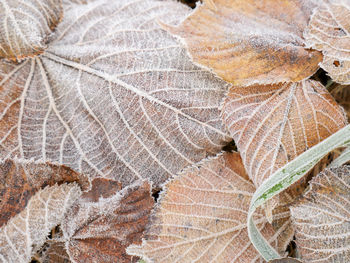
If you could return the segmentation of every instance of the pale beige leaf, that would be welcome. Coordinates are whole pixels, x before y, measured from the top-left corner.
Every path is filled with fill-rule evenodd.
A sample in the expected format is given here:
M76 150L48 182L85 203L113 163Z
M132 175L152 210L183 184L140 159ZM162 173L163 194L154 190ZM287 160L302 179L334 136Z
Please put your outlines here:
M316 9L304 34L308 46L316 49L322 51L324 56L323 61L320 65L325 69L333 80L343 84L350 84L350 14L350 2L347 0L332 0Z
M264 262L250 242L247 231L247 214L251 199L256 189L246 175L239 153L226 153L204 161L197 167L191 167L174 179L167 183L152 217L144 240L141 246L131 245L126 252L142 257L148 262L211 262L222 263L233 262L237 263ZM274 217L284 224L275 224L280 227L275 232L264 216L262 210L258 210L255 219L259 228L272 245L281 251L285 250L285 242L282 247L277 236L284 235L286 230L290 229L289 211L281 209Z
M191 15L178 27L165 27L172 33L183 39L194 61L203 66L212 70L225 80L231 82L235 85L245 85L273 83L306 79L318 69L318 63L322 60L321 52L304 49L304 40L302 36L304 29L307 25L311 12L316 5L313 1L293 0L207 0L203 5L199 5Z
M5 225L0 228L0 260L3 262L12 262L25 263L29 262L32 256L44 243L51 229L62 221L64 214L68 209L77 199L80 195L81 191L78 185L74 183L66 184L49 186L37 192L29 201L25 209L13 218Z
M5 58L14 60L36 55L43 52L46 47L46 43L50 35L63 16L62 5L62 0L0 0L0 58Z
M338 168L327 169L322 172L310 182L310 188L303 198L291 209L293 224L296 230L296 240L297 248L302 258L305 262L330 263L345 263L350 262L350 236L349 232L350 226L350 166L343 166Z
M270 175L300 154L346 125L347 121L344 112L324 87L316 81L308 80L297 83L264 86L236 87L231 89L223 107L222 117L241 154L243 162L249 176L254 183L256 187L260 186Z
M0 69L0 157L15 156L53 161L70 167L93 178L97 176L116 179L126 185L140 178L150 178L156 186L185 167L219 151L228 137L224 131L220 118L219 107L226 91L226 84L205 71L193 65L182 46L158 25L158 19L170 23L176 23L189 13L189 8L175 1L97 0L87 4L71 4L57 28L47 50L41 55L18 64L1 61Z
M71 260L77 263L93 262L114 263L112 262L125 263L136 262L137 258L127 255L125 251L126 247L133 243L140 243L142 235L147 223L154 201L151 195L151 185L147 182L137 182L119 191L115 181L97 178L92 182L93 188L88 192L83 194L79 200L73 205L66 215L61 226L62 228L68 254Z

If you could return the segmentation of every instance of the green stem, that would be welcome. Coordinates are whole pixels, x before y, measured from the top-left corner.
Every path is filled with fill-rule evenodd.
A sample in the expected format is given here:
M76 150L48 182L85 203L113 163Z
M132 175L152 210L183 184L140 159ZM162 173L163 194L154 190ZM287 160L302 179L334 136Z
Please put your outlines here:
M337 148L350 143L350 125L348 125L321 142L300 155L277 171L262 184L256 191L252 198L248 215L248 231L249 237L254 246L259 252L263 258L267 261L279 258L281 257L262 235L257 228L252 217L256 209L270 199L289 187L291 185L301 178L309 171L326 155L333 150Z

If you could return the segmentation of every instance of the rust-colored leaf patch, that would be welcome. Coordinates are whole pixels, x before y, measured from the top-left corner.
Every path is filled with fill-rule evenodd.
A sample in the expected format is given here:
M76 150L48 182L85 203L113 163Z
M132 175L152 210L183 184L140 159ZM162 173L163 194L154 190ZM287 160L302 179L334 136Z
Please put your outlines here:
M183 39L194 62L212 70L225 80L231 82L235 85L245 85L275 83L289 81L298 81L309 77L317 70L318 64L322 59L321 52L304 49L304 41L302 37L304 29L307 25L311 12L315 6L311 1L287 0L265 0L261 1L249 0L209 0L200 6L178 27L165 27L172 33L179 36Z
M240 157L238 153L226 153L204 161L197 167L191 167L167 184L153 215L141 246L133 245L128 248L128 253L139 256L150 262L211 262L222 263L233 262L237 263L258 262L263 262L258 253L250 242L247 231L246 220L251 198L256 189L246 174ZM285 250L285 241L281 243L277 233L283 238L289 228L289 214L286 210L274 215L283 224L275 224L280 227L275 230L267 221L260 208L255 218L259 228L274 247L281 251Z
M135 262L136 257L132 257L126 254L125 248L132 243L136 243L141 242L142 235L148 220L149 215L154 203L151 193L150 184L147 182L137 182L130 186L118 192L119 184L112 180L96 179L92 182L93 188L88 192L83 194L81 198L75 203L67 214L62 224L64 238L70 259L74 262L82 263L89 262L113 262L124 263Z
M51 186L58 184L73 182L77 182L81 185L83 189L87 189L89 186L88 178L64 166L60 166L47 163L36 162L16 159L14 160L7 160L0 163L0 223L0 227L8 221L9 219L25 209L29 200L39 190L47 186Z
M29 262L32 256L44 243L51 229L61 222L67 209L77 200L81 193L79 186L75 183L71 183L69 184L65 184L48 186L41 190L31 197L25 209L11 219L4 225L0 229L0 257L3 262Z

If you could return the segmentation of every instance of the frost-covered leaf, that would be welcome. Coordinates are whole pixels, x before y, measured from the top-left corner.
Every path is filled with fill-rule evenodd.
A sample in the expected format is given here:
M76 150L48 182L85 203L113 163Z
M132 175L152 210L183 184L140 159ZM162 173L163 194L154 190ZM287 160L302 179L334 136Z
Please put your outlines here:
M14 60L36 55L44 51L49 36L61 19L63 14L62 9L62 0L0 0L0 58L5 58Z
M297 81L307 78L315 72L322 57L320 52L307 50L304 47L303 30L307 25L311 11L315 6L314 1L292 0L209 0L199 6L179 27L167 27L169 31L183 39L194 61L207 68L211 69L224 79L237 85L245 85L283 82L288 81Z
M303 263L299 260L294 258L283 258L281 259L277 259L269 261L268 263Z
M62 21L58 26L47 50L41 55L18 64L1 61L0 69L0 157L16 156L52 161L67 165L77 171L92 177L98 176L116 179L126 185L140 178L150 178L156 186L185 167L219 151L228 137L223 130L218 109L227 88L223 81L213 78L212 74L193 65L182 46L158 25L157 20L161 20L167 23L176 23L189 13L189 8L175 1L138 0L121 0L115 1L97 0L84 5L73 4L68 8Z
M64 214L70 206L74 203L81 193L79 186L75 183L67 184L48 186L42 190L40 190L29 200L25 209L14 217L9 220L6 225L3 225L0 229L0 260L3 262L12 262L25 263L30 262L31 257L43 244L51 229L62 221Z
M115 181L97 178L92 183L92 190L83 194L81 198L75 203L67 214L62 224L64 240L67 240L66 247L68 250L68 254L73 262L79 263L92 262L113 262L124 263L135 262L136 258L126 254L125 248L132 243L137 243L141 242L141 237L148 221L149 215L154 203L151 193L150 184L146 182L137 182L127 187L120 191L116 190L120 187Z
M209 160L205 160L197 167L192 167L186 170L167 184L149 224L145 237L141 246L133 245L128 248L128 253L142 257L148 262L212 262L221 263L233 262L238 263L263 262L258 253L250 242L247 231L247 214L252 196L256 189L246 174L240 157L238 153L225 153ZM264 235L274 247L278 247L283 252L285 248L285 242L280 243L277 237L289 233L290 225L288 209L283 209L274 215L278 222L274 225L279 227L275 232L264 216L262 210L258 210L255 219Z
M316 81L308 80L297 83L261 86L235 87L230 90L229 95L224 104L222 117L241 154L243 162L249 176L254 183L256 187L260 186L269 176L294 158L345 126L347 122L345 114L325 88Z
M72 262L69 257L66 250L64 242L51 242L48 248L44 251L42 256L40 258L42 263L68 263Z
M333 80L343 84L350 84L350 25L349 21L350 15L350 1L346 0L332 0L316 9L304 34L307 45L323 52L324 57L320 67L324 68L327 71Z
M75 172L69 168L63 166L59 166L47 163L43 163L31 161L15 159L16 160L7 160L0 163L0 227L8 221L12 217L22 211L26 206L31 197L39 190L47 186L52 186L55 184L59 184L71 182L78 182L86 190L89 186L88 178L80 174Z
M293 224L296 230L296 240L297 248L302 258L306 262L328 263L332 262L337 263L344 263L350 261L350 236L349 232L350 226L350 166L341 166L343 167L328 169L322 172L310 182L310 188L301 201L291 208Z
M347 115L348 120L350 120L350 85L346 85L334 84L332 88L331 92L330 92L335 99L344 109Z

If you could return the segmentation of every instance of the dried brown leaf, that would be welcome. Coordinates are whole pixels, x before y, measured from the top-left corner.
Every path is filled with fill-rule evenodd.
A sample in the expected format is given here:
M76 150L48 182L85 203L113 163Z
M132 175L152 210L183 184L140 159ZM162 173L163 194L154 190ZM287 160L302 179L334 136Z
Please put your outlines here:
M29 201L25 209L14 217L9 220L6 225L3 225L0 229L0 260L3 262L17 262L22 263L29 262L32 256L44 243L51 229L62 221L64 214L68 209L77 199L81 193L79 186L75 183L67 184L48 186L42 190L39 190Z
M189 8L174 1L138 0L96 0L85 5L71 4L57 28L47 50L41 55L18 64L0 61L0 96L2 100L0 106L0 157L17 156L57 162L93 178L97 176L116 179L125 186L140 178L150 178L155 187L185 167L219 151L228 137L219 118L219 107L226 91L226 84L209 73L192 64L183 47L157 24L157 20L175 24L189 13Z
M64 166L59 166L47 163L43 163L25 160L20 160L16 159L14 160L7 160L0 163L0 216L0 227L4 224L11 218L23 210L32 196L38 191L47 186L51 186L58 184L73 182L78 182L86 190L89 186L88 178Z
M308 46L321 51L324 55L323 62L319 65L328 72L331 78L336 81L343 84L350 84L350 25L349 21L350 13L350 2L346 0L333 0L318 7L312 16L310 22L304 35Z
M128 253L139 256L151 262L212 262L221 263L233 262L237 263L258 262L263 262L259 254L250 242L247 231L247 214L252 196L255 191L255 187L249 180L246 174L240 157L238 153L225 153L209 160L206 160L197 167L193 167L188 169L173 180L168 182L152 217L141 246L133 245L128 248ZM279 214L275 214L275 218L285 223L275 225L280 227L274 232L273 226L268 223L261 209L259 209L254 219L259 228L272 245L284 252L284 241L280 244L278 237L281 233L282 237L290 225L288 209L281 209Z
M350 120L350 85L346 85L334 84L336 85L331 85L333 86L331 92L330 92L335 99L344 109L346 113L348 120Z
M222 117L237 145L242 157L244 165L250 178L254 183L256 187L260 186L270 175L300 154L346 125L347 121L343 110L323 86L315 81L308 80L297 83L263 86L235 87L230 90L229 95L224 104Z
M225 80L237 85L245 85L275 83L289 81L297 81L307 78L317 70L322 57L321 52L308 50L304 48L303 30L307 25L310 14L315 5L312 1L288 0L264 0L260 1L250 0L209 0L200 6L178 27L166 27L169 31L183 39L194 61L207 68L211 69Z
M68 263L72 262L69 257L66 251L65 244L64 242L52 242L47 249L43 254L41 258L40 257L42 263Z
M66 246L71 260L76 263L97 262L113 262L124 263L135 262L136 258L126 254L125 248L131 244L141 242L141 237L148 221L148 217L152 208L154 203L151 193L151 187L149 183L145 182L137 182L118 192L118 185L113 180L99 179L94 179L92 189L88 193L84 193L80 199L75 203L67 214L62 224L62 228L64 236L64 240L67 240ZM90 197L97 196L98 194L102 195L96 200ZM107 191L100 191L105 188Z
M282 259L277 259L269 261L268 263L301 263L303 262L299 260L294 258L280 258Z
M61 19L63 15L62 4L62 0L0 0L0 58L5 58L14 60L36 55L43 52L46 47L46 42L49 36Z
M343 166L338 168L327 169L322 172L310 182L310 188L301 201L291 208L292 221L296 231L296 241L297 247L302 259L306 262L343 263L350 261L350 238L349 234L350 218L350 166Z

